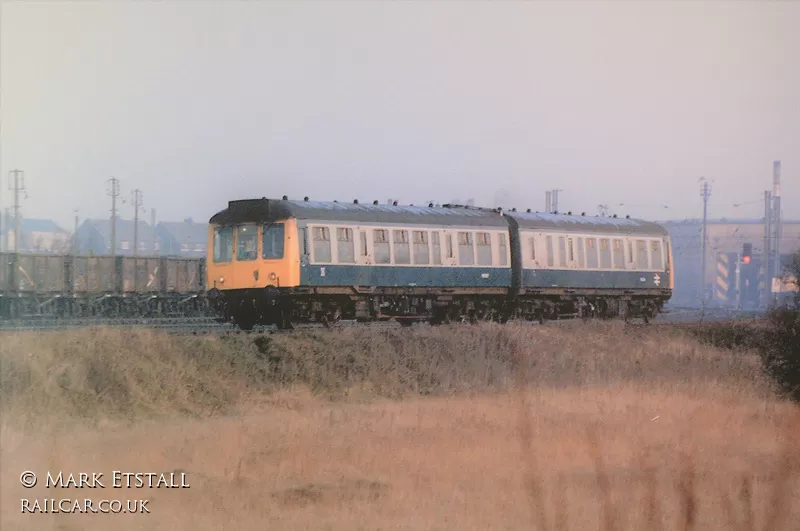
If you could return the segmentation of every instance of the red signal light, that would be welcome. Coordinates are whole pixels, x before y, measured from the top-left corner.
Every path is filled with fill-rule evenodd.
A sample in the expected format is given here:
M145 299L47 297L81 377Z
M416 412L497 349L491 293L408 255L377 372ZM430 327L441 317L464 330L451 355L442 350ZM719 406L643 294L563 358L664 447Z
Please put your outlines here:
M745 264L749 264L751 260L751 257L749 256L744 256L742 259L743 263Z

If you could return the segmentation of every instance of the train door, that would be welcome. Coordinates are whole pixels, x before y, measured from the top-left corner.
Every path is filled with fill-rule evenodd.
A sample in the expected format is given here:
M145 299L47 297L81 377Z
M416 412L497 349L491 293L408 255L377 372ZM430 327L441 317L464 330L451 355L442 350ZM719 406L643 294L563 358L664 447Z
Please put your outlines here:
M371 243L372 243L367 230L357 226L356 231L358 235L358 252L356 258L356 263L359 265L370 265L373 263L372 254L372 248Z
M578 266L578 256L577 252L576 239L573 237L567 237L566 242L566 262L567 268L572 269L576 269Z
M306 269L310 262L310 258L308 236L308 229L305 227L298 227L298 238L300 271L300 275L298 281L301 284L307 281L307 271Z
M452 266L456 266L457 262L455 253L453 237L453 233L450 231L444 231L444 248L443 265Z

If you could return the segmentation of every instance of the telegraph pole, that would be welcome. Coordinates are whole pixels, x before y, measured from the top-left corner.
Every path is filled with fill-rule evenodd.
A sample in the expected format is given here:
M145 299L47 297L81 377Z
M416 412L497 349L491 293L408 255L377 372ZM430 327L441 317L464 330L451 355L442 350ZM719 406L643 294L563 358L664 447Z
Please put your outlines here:
M762 305L765 307L769 306L771 290L771 278L769 261L771 254L771 223L772 219L771 202L771 194L768 190L764 192L764 242L762 252L762 256L761 275L764 281L765 285L761 294Z
M74 220L73 243L73 255L79 254L78 228L79 218L78 214L79 210L78 208L73 209L74 215Z
M158 255L158 250L156 247L157 243L156 236L156 231L155 227L156 227L155 221L156 217L156 212L154 208L151 208L151 224L152 238L152 242L153 256Z
M706 270L707 254L707 212L708 200L711 194L711 188L706 179L702 176L703 186L701 195L703 199L703 215L702 238L701 276L702 280L701 292L702 296L701 308L705 309L707 296L706 283L707 274Z
M134 238L133 242L134 246L133 251L133 256L137 256L138 250L138 228L139 210L142 205L142 194L141 190L137 189L133 191L134 199L133 197L134 213Z
M778 277L783 275L783 269L780 256L782 231L781 222L781 198L780 194L781 166L781 162L777 160L773 162L773 213L774 247L774 272L773 276Z
M112 256L116 256L116 224L117 216L116 199L119 194L119 180L113 177L108 180L111 186L109 193L112 199L111 218L111 244L110 242Z
M20 209L20 200L19 196L21 192L25 190L24 179L24 171L16 169L10 171L10 175L14 177L10 180L9 185L14 193L14 221L15 225L14 234L14 252L19 254L20 246L20 226L21 222Z

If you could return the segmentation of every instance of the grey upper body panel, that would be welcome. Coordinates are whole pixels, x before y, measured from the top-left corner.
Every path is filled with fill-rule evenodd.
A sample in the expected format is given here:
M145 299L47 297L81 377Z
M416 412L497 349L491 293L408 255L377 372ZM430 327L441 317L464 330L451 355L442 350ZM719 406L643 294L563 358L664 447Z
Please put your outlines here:
M442 226L508 227L506 216L514 218L522 230L555 231L586 233L633 235L666 236L668 232L660 225L642 220L632 219L521 212L499 212L495 210L472 207L452 206L436 206L384 205L311 201L279 200L264 198L230 201L228 208L217 213L209 221L213 224L267 223L288 219L372 223Z
M414 206L404 206L285 200L260 199L256 200L231 201L228 208L214 215L209 222L215 224L234 224L250 222L265 223L287 219L351 222L442 226L455 226L508 227L507 222L500 213L485 209Z
M551 231L560 231L572 233L589 233L651 236L656 237L669 235L667 230L660 225L655 223L637 219L583 216L556 214L520 212L506 212L507 216L515 217L521 230Z

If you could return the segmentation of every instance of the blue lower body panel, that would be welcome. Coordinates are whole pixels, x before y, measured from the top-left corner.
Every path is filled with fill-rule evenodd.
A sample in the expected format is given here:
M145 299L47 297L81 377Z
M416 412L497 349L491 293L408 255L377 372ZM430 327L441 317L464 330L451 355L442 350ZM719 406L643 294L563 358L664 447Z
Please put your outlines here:
M668 273L625 271L556 270L533 270L525 269L523 273L523 287L530 288L621 289L660 289L669 288L669 277Z
M420 267L341 265L306 265L301 268L301 286L356 286L403 287L415 286L420 287L498 288L508 288L511 284L511 268Z
M442 287L465 288L509 288L511 284L511 268L430 267L336 265L306 265L301 268L301 286L366 286L389 287ZM550 270L523 270L523 288L618 289L664 289L669 287L669 273L625 271Z

